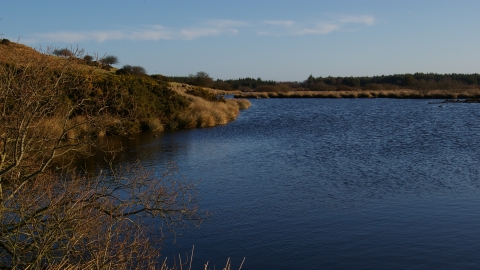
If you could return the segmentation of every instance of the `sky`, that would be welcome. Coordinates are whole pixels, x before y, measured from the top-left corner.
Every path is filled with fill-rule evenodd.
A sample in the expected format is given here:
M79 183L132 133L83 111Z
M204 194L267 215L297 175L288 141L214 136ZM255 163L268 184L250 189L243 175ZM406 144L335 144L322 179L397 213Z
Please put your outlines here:
M79 1L23 0L0 0L0 34L5 38L42 50L49 48L81 48L87 54L100 57L107 55L117 56L120 62L115 66L131 65L144 67L149 74L161 74L167 76L186 76L202 71L208 73L214 79L260 78L264 80L287 81L305 81L311 74L315 77L340 76L372 76L421 72L428 73L480 73L480 1L472 0L445 1L441 0L379 0L375 1L349 0L326 1L318 0L157 0L83 0Z

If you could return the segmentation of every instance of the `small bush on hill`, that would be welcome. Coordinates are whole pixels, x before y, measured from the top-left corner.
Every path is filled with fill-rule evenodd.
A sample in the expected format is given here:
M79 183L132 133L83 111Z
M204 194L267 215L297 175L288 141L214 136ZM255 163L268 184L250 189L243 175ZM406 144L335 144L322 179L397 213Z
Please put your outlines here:
M84 61L88 64L89 64L93 61L93 57L89 55L85 55L83 58Z
M106 56L99 61L104 65L114 65L119 63L119 61L118 57L117 57L113 55L110 55Z
M53 54L57 56L65 57L69 57L74 56L74 53L70 50L66 48L62 49L57 49L53 50Z
M5 45L9 45L10 44L10 40L6 39L2 39L1 42L1 44Z
M144 75L147 73L145 69L143 67L139 66L124 65L122 68L117 70L116 73L118 75L125 74L140 75Z

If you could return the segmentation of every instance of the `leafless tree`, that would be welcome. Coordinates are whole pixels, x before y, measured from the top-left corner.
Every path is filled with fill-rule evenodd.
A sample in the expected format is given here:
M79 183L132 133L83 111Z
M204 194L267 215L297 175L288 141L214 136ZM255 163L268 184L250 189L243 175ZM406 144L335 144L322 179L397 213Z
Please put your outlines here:
M88 154L87 148L95 145L94 135L101 126L99 119L107 117L89 92L94 91L92 81L95 75L94 69L78 68L79 56L63 59L53 58L45 52L24 63L13 59L7 63L0 63L0 268L23 269L135 269L153 268L157 265L160 252L157 245L165 229L174 230L180 226L196 225L206 216L197 212L195 186L170 171L162 175L154 175L137 164L123 168L114 168L108 173L96 175L77 172L66 165L77 156ZM146 219L158 219L160 222L147 222Z

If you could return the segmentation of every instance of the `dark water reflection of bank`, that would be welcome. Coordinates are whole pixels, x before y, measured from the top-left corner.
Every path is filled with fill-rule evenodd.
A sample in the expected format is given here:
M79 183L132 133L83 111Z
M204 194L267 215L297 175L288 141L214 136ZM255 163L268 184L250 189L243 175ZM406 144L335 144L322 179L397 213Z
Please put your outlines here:
M98 147L90 150L92 155L75 163L74 166L90 172L105 168L110 161L113 166L129 164L137 162L145 166L149 166L153 161L158 162L165 162L165 164L174 160L174 157L178 155L181 150L182 146L169 138L163 139L170 133L166 132L159 132L155 133L143 133L130 136L110 136L99 138L97 142ZM181 135L182 131L175 131L177 133Z

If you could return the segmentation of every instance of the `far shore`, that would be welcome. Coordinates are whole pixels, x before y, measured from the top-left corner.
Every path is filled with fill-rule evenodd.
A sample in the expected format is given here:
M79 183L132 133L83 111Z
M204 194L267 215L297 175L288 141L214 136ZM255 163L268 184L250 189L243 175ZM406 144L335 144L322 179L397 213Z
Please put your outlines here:
M480 90L476 89L454 90L438 90L422 91L407 89L400 89L398 90L365 90L343 91L300 91L278 92L243 92L234 94L234 98L388 98L411 99L471 99L475 100L480 98Z

